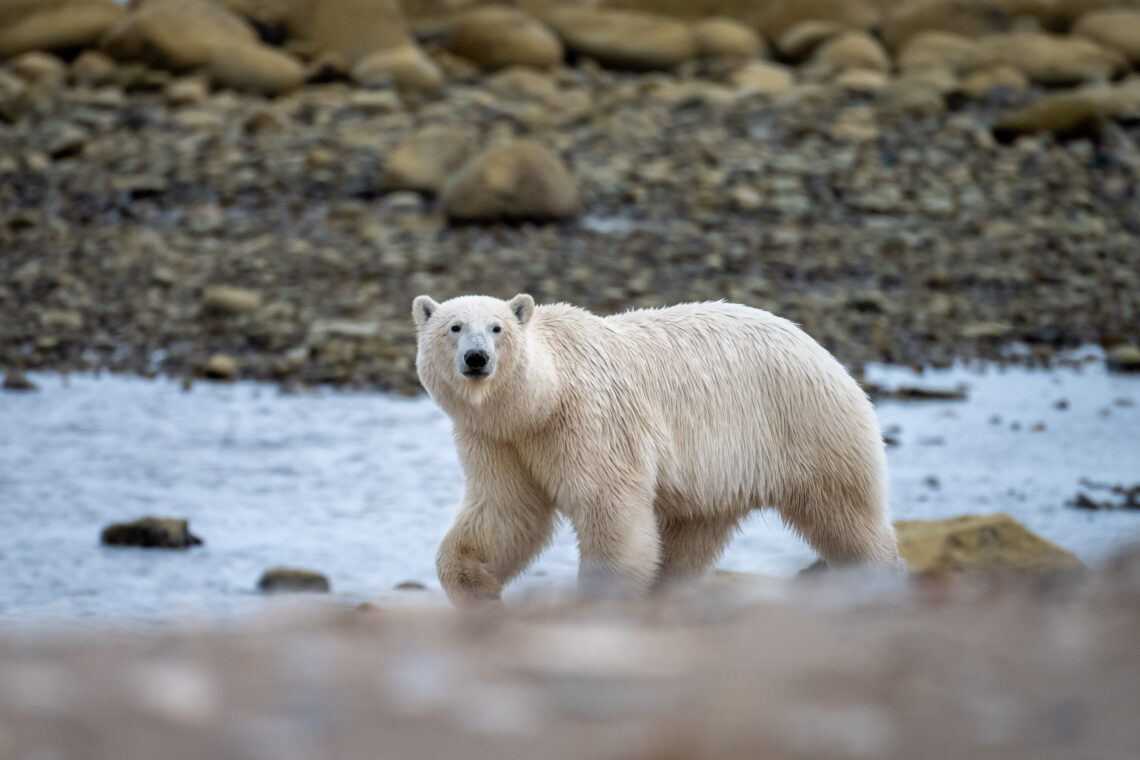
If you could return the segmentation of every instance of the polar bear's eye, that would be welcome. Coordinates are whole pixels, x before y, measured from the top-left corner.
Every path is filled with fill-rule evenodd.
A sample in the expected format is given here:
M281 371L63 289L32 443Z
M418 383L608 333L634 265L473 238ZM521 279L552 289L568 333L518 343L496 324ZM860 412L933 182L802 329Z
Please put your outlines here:
M457 333L461 331L461 326L457 324L451 326L451 331L455 333Z
M502 329L502 327L498 325L495 325L492 329L493 334L494 333L501 333Z

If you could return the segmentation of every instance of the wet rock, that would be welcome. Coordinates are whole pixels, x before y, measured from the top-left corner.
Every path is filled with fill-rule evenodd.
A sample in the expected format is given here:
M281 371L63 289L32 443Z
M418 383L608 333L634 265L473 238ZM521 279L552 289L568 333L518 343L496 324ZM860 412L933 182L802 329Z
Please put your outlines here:
M37 390L37 386L19 369L9 369L5 375L2 387L4 390L15 391L32 391Z
M563 59L562 43L548 28L520 9L501 6L487 6L464 13L455 24L447 41L448 49L487 70L495 70L515 65L545 69L558 65Z
M972 38L990 34L1005 32L1012 28L1012 20L1001 8L991 3L968 0L915 0L893 4L883 23L881 33L887 48L893 51L901 51L913 37L924 32L944 32Z
M1140 484L1135 484L1128 486L1093 482L1082 478L1081 485L1087 490L1078 492L1074 499L1067 502L1067 506L1079 509L1094 510L1140 509ZM1108 498L1096 500L1089 493L1105 494Z
M387 159L381 183L386 191L409 190L434 194L440 191L449 176L475 153L476 143L470 131L459 127L427 126L415 132L396 148Z
M909 39L900 52L898 58L899 68L904 73L918 72L932 69L949 71L955 74L961 74L971 71L978 66L980 54L976 43L971 39L959 35L942 32L924 32Z
M1073 34L1086 37L1109 49L1119 52L1135 66L1140 66L1140 7L1118 7L1094 11L1083 16L1073 29Z
M876 4L859 0L779 0L771 5L761 24L762 31L769 40L778 41L788 31L807 22L827 22L848 30L864 30L869 29L879 23L881 15Z
M799 23L785 31L777 38L775 45L781 57L793 62L799 62L805 60L822 44L845 31L846 27L841 24L831 21L819 20L812 20Z
M794 72L786 67L771 63L755 62L741 67L732 74L731 81L736 87L746 91L765 93L776 93L783 92L791 88L795 83Z
M874 38L863 32L849 31L832 38L819 47L812 56L808 66L814 68L840 72L850 69L863 69L883 73L890 72L890 61L884 49Z
M1084 37L1065 37L1034 32L1018 32L1010 34L990 35L977 40L980 64L1005 64L1020 69L1032 82L1046 86L1069 86L1088 81L1108 81L1126 68L1126 61L1122 55Z
M359 83L368 86L379 86L392 85L404 92L436 92L443 86L443 75L439 67L416 46L410 44L396 49L379 51L363 58L351 69L351 77Z
M330 583L326 576L318 572L309 570L285 567L275 567L265 571L260 578L257 585L259 590L266 593L287 592L330 592Z
M937 521L908 520L895 522L900 553L912 572L935 577L965 572L1003 573L1008 572L1048 573L1080 570L1085 566L1075 555L1033 533L1011 517L1001 514L989 515L969 515Z
M763 43L753 30L736 20L724 18L712 18L699 21L693 25L692 32L698 56L704 58L751 58L761 56L765 53Z
M578 195L575 181L559 158L536 142L517 140L488 150L473 157L449 179L442 191L442 206L448 217L456 221L533 220L549 220L572 216L577 211Z
M423 591L428 589L422 582L408 580L395 585L394 590L408 591Z
M250 47L258 44L257 35L250 25L226 8L208 0L150 0L134 8L107 31L100 44L103 51L120 60L141 60L151 65L179 72L207 65L215 51Z
M989 65L980 69L967 76L961 83L958 90L963 95L973 98L979 98L994 90L999 88L1017 92L1025 91L1030 85L1028 78L1017 68L1005 64Z
M1108 351L1106 358L1106 363L1109 370L1119 372L1140 372L1140 348L1133 346L1126 346L1118 346Z
M146 548L182 549L202 545L203 540L191 533L188 526L188 520L148 516L134 521L109 525L101 532L101 543L105 545L118 546L132 546Z
M668 70L692 59L697 55L697 47L689 27L678 21L645 13L580 7L557 7L546 16L546 20L560 37L567 49L580 56L592 59L607 67L632 70Z
M865 383L864 388L868 394L875 398L909 401L959 401L966 400L967 396L966 388L960 386L953 388L940 388L905 385L890 389L878 385Z
M74 51L93 45L106 30L124 14L124 7L110 0L9 0L0 5L0 60L31 51Z
M1048 133L1062 140L1084 138L1097 138L1103 133L1106 123L1101 104L1095 99L1081 93L1061 93L1042 97L1026 106L1007 115L994 124L992 131L996 139L1003 142L1009 142L1022 135Z
M236 359L228 355L222 354L213 354L207 361L202 369L202 374L206 379L225 381L232 380L237 376L239 369L238 364Z
M214 83L220 87L228 87L242 92L270 96L275 96L290 92L304 84L306 77L305 69L299 61L286 53L264 45L249 45L215 50L210 58L207 70Z
M261 299L259 293L247 289L228 286L215 286L207 288L204 292L201 303L201 310L203 314L211 316L230 316L257 311L261 304Z

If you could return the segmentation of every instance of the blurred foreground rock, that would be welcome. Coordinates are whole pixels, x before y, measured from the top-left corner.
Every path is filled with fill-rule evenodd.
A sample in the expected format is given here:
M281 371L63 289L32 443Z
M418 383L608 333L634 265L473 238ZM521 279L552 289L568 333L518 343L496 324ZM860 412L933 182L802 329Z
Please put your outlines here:
M188 520L148 516L131 522L115 523L104 528L101 534L101 542L106 545L151 548L181 549L201 545L203 541L189 531Z
M5 374L2 386L3 390L18 391L35 391L37 387L23 372L17 369L9 369Z
M406 595L404 606L361 605L358 611L299 608L239 623L195 624L144 632L93 631L0 637L0 728L6 758L53 757L93 760L145 760L160 753L171 760L205 758L360 757L589 760L594 758L724 760L977 758L981 760L1059 760L1071 758L1131 758L1140 742L1135 710L1140 663L1134 652L1140 630L1140 553L1118 558L1110 571L1044 595L1015 587L932 596L920 590L882 589L827 576L757 597L729 590L690 597L591 605L533 597L497 615L488 610L465 615L416 603L422 595Z

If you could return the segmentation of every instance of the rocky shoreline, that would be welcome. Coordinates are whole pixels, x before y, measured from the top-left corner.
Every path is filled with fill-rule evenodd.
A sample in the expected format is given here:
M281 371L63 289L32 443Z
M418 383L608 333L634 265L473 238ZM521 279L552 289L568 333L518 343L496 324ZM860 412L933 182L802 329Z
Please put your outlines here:
M1140 245L1140 125L1123 110L1108 120L1100 112L1049 132L1013 138L995 127L1024 105L1042 103L1038 87L1002 85L962 98L960 86L914 88L914 75L896 79L849 39L798 73L739 58L705 58L657 72L614 72L583 60L545 70L511 67L483 73L444 50L432 53L448 75L445 86L425 92L390 82L316 81L272 99L214 87L194 71L183 75L84 53L69 63L38 52L13 59L0 74L0 360L13 367L278 380L290 384L326 383L418 394L409 304L415 295L531 292L539 302L568 301L600 312L724 297L793 318L855 370L868 360L936 366L967 358L1007 359L1011 343L1028 344L1021 360L1048 362L1059 349L1090 342L1109 346L1136 343L1140 295L1135 253ZM561 221L463 224L429 188L407 191L391 180L397 149L426 127L450 130L451 142L427 142L400 176L444 176L452 164L442 158L529 141L563 169L531 171ZM468 192L468 205L533 217L534 191L497 197L486 174ZM1134 79L1067 94L1096 104L1136 90ZM217 305L218 286L237 298Z

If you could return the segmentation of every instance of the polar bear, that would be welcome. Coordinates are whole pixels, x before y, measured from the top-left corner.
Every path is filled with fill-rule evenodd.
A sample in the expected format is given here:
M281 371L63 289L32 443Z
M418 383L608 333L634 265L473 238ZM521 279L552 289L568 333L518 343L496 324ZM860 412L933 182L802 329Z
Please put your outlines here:
M791 322L762 310L724 302L686 304L601 317L567 304L536 306L532 297L521 293L508 301L484 296L463 296L440 303L421 295L413 303L419 378L432 397L453 420L454 436L466 481L461 505L436 557L441 584L453 602L498 598L504 585L521 572L551 540L558 513L570 519L580 545L579 585L642 589L709 571L744 517L752 510L772 507L831 564L898 568L897 544L888 509L886 466L880 429L867 395L832 355Z

